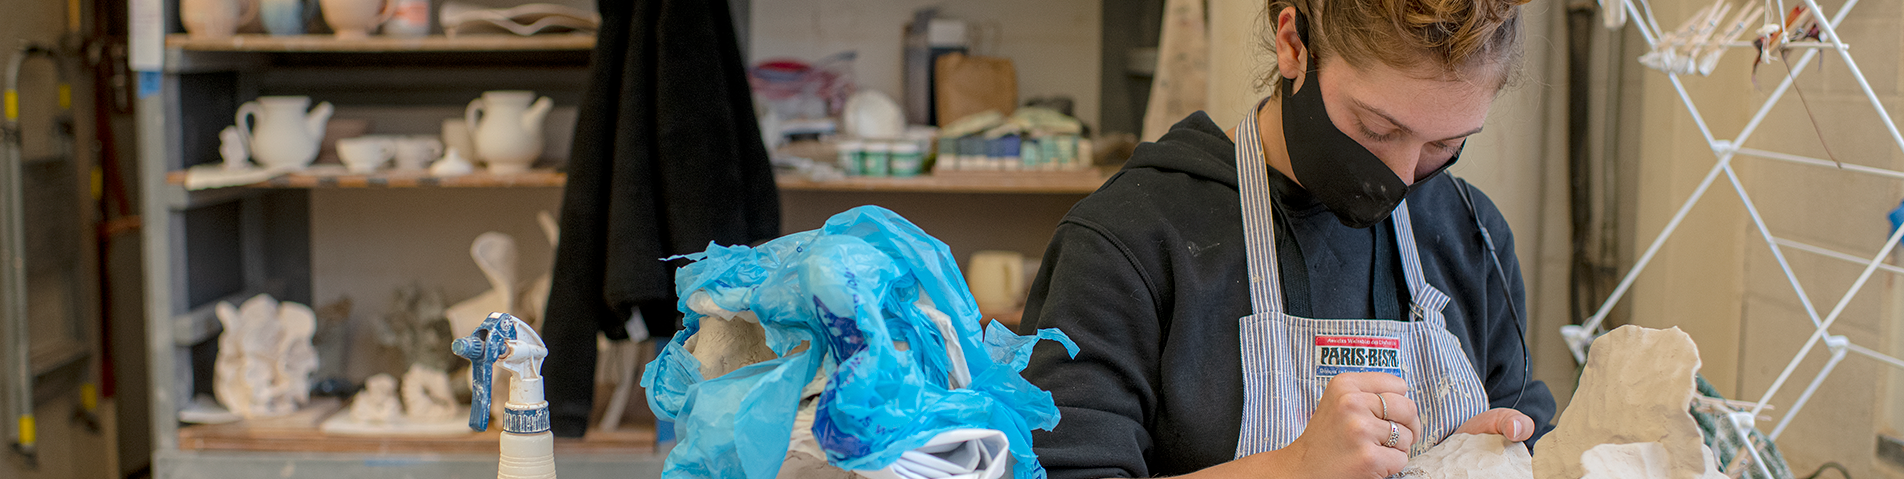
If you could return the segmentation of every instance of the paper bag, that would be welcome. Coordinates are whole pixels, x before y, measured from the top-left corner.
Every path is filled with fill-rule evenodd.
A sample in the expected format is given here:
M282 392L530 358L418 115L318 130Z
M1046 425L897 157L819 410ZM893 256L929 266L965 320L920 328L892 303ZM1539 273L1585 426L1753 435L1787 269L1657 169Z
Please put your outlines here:
M994 110L1007 115L1012 113L1017 102L1017 92L1015 70L1010 59L996 57L970 56L959 53L949 53L938 58L936 65L936 89L937 121L939 125L946 125L961 118L988 110Z

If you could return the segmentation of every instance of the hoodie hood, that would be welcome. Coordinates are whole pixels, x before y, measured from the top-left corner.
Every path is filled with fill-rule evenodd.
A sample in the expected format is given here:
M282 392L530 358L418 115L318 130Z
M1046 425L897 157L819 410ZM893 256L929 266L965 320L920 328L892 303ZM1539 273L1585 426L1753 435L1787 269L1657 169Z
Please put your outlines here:
M1207 181L1217 182L1233 189L1238 189L1235 143L1204 111L1197 111L1175 124L1158 141L1139 144L1123 169L1152 169L1160 171L1182 173ZM1326 207L1305 189L1277 170L1270 168L1268 180L1273 198L1288 212L1304 217L1324 211Z
M1143 168L1185 173L1205 180L1218 182L1237 189L1235 143L1228 137L1224 130L1213 122L1204 111L1196 111L1175 124L1158 141L1139 144L1125 166L1125 170Z

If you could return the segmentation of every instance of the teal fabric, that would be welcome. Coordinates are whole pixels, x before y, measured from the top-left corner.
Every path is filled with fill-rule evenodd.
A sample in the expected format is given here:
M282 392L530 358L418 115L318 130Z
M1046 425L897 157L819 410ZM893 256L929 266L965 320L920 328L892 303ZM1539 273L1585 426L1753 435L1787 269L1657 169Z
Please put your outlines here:
M1702 412L1696 405L1689 410L1703 433L1706 445L1715 453L1721 471L1728 471L1727 466L1732 465L1736 455L1747 455L1746 459L1738 463L1737 467L1745 469L1741 479L1792 479L1794 476L1776 446L1760 431L1755 428L1746 431L1754 444L1763 446L1757 453L1765 462L1764 472L1753 464L1749 452L1744 449L1745 442L1732 428L1729 420L1725 415ZM1696 376L1698 393L1709 398L1725 399L1703 376Z

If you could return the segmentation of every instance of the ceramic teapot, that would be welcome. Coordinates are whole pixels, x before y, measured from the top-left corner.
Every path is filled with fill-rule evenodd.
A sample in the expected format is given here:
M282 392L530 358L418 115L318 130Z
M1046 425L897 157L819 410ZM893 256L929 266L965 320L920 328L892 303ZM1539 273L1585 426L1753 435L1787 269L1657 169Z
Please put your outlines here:
M489 172L502 174L519 173L526 170L535 162L543 147L543 122L554 104L549 97L536 98L533 91L485 91L481 98L472 101L466 109L465 121L471 126L476 159L489 163Z
M306 109L310 104L310 98L305 96L263 96L239 106L235 120L245 144L250 147L253 159L265 167L297 169L307 166L316 159L326 124L334 110L329 102L321 102L307 113ZM255 117L256 127L251 126L246 120L247 116Z

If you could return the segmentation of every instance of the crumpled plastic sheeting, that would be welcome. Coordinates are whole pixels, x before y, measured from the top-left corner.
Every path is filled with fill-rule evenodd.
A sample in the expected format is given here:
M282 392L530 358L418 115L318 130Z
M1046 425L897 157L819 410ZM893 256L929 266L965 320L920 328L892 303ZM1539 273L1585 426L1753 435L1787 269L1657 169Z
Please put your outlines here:
M1051 429L1061 418L1050 394L1033 386L1020 375L1039 339L1057 340L1073 357L1079 350L1062 332L1049 328L1031 336L1019 336L995 322L981 332L977 307L948 247L897 214L876 206L861 206L831 217L821 229L788 235L757 247L711 245L707 251L684 256L696 262L677 270L676 284L685 326L646 369L641 383L657 417L674 422L679 441L667 459L663 475L674 477L773 479L785 458L802 388L818 374L827 377L812 431L831 464L849 470L878 470L943 432L971 427L1005 432L1015 461L1014 477L1033 479L1046 477L1031 448L1030 429ZM699 363L685 346L707 316L687 306L697 291L726 311L754 311L777 358L753 364L715 378L701 378ZM949 341L927 311L943 312L955 337ZM952 362L948 342L964 353L962 364Z

